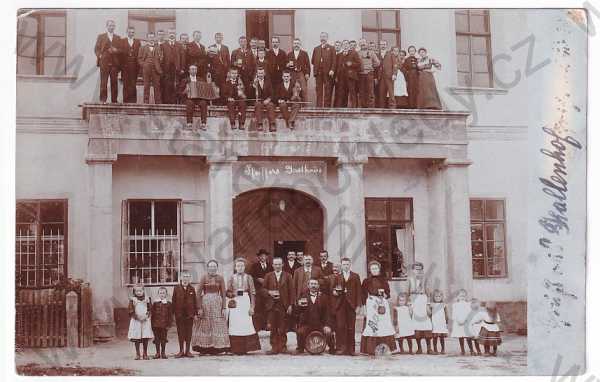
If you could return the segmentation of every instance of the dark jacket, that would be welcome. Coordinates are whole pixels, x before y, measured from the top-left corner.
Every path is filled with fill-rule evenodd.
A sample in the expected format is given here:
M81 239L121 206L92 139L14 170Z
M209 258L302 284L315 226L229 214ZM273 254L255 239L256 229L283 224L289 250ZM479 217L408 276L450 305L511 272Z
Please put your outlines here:
M327 261L325 267L322 266L321 262L320 262L316 265L321 269L323 276L327 276L333 274L333 263L329 261Z
M277 101L282 100L287 102L292 100L295 101L301 101L300 94L295 100L294 93L294 82L290 80L290 85L286 91L286 89L283 82L278 84L275 92L276 94ZM286 267L287 259L284 262L284 268ZM296 263L299 267L301 264Z
M193 41L187 44L187 49L186 64L189 68L190 65L196 65L198 69L198 73L203 79L207 72L207 62L208 58L206 50L203 44L197 44Z
M276 102L277 98L275 94L274 93L272 84L270 80L266 78L265 78L263 82L263 87L261 87L257 80L256 84L255 97L260 100L264 100L268 98L271 98L271 102Z
M351 271L349 275L348 281L344 281L343 273L331 276L330 293L333 297L333 290L338 286L342 287L343 292L342 294L334 297L335 301L332 305L334 310L337 310L343 307L343 300L347 301L350 306L355 309L363 304L362 299L362 288L359 275L356 273Z
M312 302L309 291L300 295L299 298L306 298L308 303L307 307L299 307L299 313L298 326L308 326L312 328L317 328L321 329L325 326L334 327L331 316L329 306L329 300L326 294L319 293L314 304Z
M119 48L121 38L116 34L113 33L113 37L112 41L108 38L108 33L103 33L98 35L94 51L97 58L97 66L103 69L113 65L118 66L120 65ZM112 47L115 51L110 51Z
M282 73L286 66L287 59L287 55L280 47L276 56L272 49L268 51L266 55L266 59L269 60L271 67L271 71L270 75L271 77L272 83L277 84L282 82Z
M152 62L155 69L158 73L162 74L162 69L161 65L162 57L162 49L155 44L153 51L150 50L150 46L147 45L140 48L138 55L138 63L141 68L143 68L145 64Z
M221 89L221 97L226 100L231 97L232 98L236 100L243 99L247 98L247 96L241 97L239 96L238 89L238 84L241 83L243 87L243 82L241 79L237 79L235 83L233 83L229 80L225 81ZM247 94L246 92L245 95Z
M292 267L289 266L289 263L287 259L284 259L283 262L283 270L288 273L289 273L292 278L293 278L294 271L301 266L297 261L294 261L294 263ZM292 87L290 83L290 88ZM278 94L278 98L279 100L279 96Z
M313 49L312 60L311 60L313 67L314 76L328 76L330 70L335 71L336 67L336 57L335 48L327 43L324 48L319 45Z
M176 319L185 318L192 319L196 315L198 310L197 303L196 292L194 287L190 284L185 288L180 284L174 287L172 302L173 308L173 312Z
M167 301L166 305L159 301L152 303L151 316L152 316L151 323L152 328L166 328L170 327L172 321L173 311L172 303Z
M287 58L287 62L293 62L293 67L290 68L288 67L289 70L295 72L301 72L305 75L310 75L311 71L309 57L306 51L301 49L298 55L298 59L295 58L293 50L288 53Z
M276 276L274 271L273 271L266 274L264 280L264 288L268 291L274 290L278 290L280 294L279 300L283 306L286 310L293 302L293 282L292 277L289 273L282 271L279 282L277 282ZM267 310L270 310L274 305L276 301L270 295L265 304Z
M262 283L258 281L259 278L264 279L267 273L272 272L273 270L272 266L269 260L267 260L266 267L267 268L263 269L259 261L252 264L249 274L252 276L254 283L256 289L261 289L263 285Z
M361 65L360 58L355 50L351 50L346 54L342 53L338 54L337 60L337 64L336 77L339 81L350 79L357 80Z
M175 41L172 46L170 41L166 41L161 45L163 54L163 70L175 70L179 74L183 68L181 60L181 52L183 48L179 43Z
M140 40L133 38L133 44L130 46L127 38L125 37L120 40L119 46L119 52L121 55L121 65L123 70L128 69L137 69L138 65L138 56L141 45Z
M295 301L299 298L302 293L306 293L308 290L308 282L311 277L312 278L319 280L321 286L323 284L322 273L319 267L312 266L310 278L306 274L303 266L295 270L293 278L294 291Z

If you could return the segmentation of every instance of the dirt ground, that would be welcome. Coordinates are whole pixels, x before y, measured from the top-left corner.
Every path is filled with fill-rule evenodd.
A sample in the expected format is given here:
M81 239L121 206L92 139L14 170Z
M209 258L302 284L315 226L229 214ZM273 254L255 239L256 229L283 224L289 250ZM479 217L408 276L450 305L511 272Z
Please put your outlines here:
M192 359L175 359L171 356L178 351L176 333L170 333L167 346L168 360L134 361L135 354L133 344L122 338L85 348L24 349L16 354L16 362L17 372L22 375L143 375L154 376L167 375L190 376L215 375L262 375L357 376L364 375L375 376L434 375L523 375L527 373L527 338L523 336L505 336L497 357L482 357L460 356L458 341L453 339L447 339L447 355L410 355L400 354L378 357L359 355L353 357L324 354L320 355L295 355L296 339L293 333L288 333L288 346L291 354L281 355L269 355L265 354L270 348L267 332L260 332L262 350L245 356L222 355L216 356L198 356ZM154 347L150 345L149 354L154 355Z

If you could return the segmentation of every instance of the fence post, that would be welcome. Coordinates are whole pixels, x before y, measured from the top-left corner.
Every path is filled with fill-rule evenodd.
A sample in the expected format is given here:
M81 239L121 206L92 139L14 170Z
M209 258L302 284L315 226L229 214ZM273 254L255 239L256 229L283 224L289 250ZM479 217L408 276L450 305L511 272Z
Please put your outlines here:
M66 309L67 343L67 347L78 347L79 341L79 333L78 326L79 328L78 317L78 296L76 292L72 291L66 295Z

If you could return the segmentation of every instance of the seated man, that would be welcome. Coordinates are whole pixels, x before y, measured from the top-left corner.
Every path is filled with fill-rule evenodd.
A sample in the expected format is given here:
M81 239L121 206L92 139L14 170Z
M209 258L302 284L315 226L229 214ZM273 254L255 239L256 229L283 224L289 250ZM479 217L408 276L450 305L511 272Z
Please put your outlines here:
M208 73L206 80L197 78L197 65L189 65L189 76L181 82L181 93L186 99L186 120L188 129L192 128L194 110L196 106L200 106L201 114L201 129L206 130L208 107L209 100L218 98L219 89L217 87L212 81L210 76Z
M319 292L319 282L316 278L311 278L308 283L308 291L301 294L297 302L299 313L297 333L298 353L303 353L305 349L305 341L307 336L314 331L318 331L325 335L328 345L332 348L331 340L332 340L331 320L329 302L327 296Z
M278 104L281 110L282 116L286 123L286 126L292 131L295 127L295 119L298 112L300 110L302 97L302 89L300 83L296 82L292 86L291 73L287 70L283 72L282 78L283 82L279 84L277 91ZM291 106L291 113L290 109Z
M263 114L266 110L269 126L269 131L272 132L276 131L275 116L275 106L273 102L273 89L270 80L265 77L265 68L258 66L256 77L253 83L253 87L255 88L256 99L255 104L255 112L257 127L258 131L263 131Z
M228 111L231 128L232 130L236 130L235 120L236 122L236 117L239 118L239 124L238 126L239 130L244 130L246 115L246 98L245 88L242 80L238 78L238 67L232 67L229 71L228 77L223 86L222 90L222 95L227 104Z

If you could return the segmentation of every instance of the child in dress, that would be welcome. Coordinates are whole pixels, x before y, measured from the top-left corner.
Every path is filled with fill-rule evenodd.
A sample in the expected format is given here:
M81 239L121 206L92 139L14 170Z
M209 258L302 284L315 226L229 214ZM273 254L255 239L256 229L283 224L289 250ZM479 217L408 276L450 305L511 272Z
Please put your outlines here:
M433 354L445 354L445 340L444 338L448 336L448 315L447 306L443 300L443 293L437 289L432 293L433 301L431 305L432 334L433 338ZM438 352L437 344L439 339L440 345L440 352Z
M429 301L428 286L427 288L428 281L424 273L423 263L417 262L412 265L412 269L408 279L409 285L410 302L412 306L412 320L417 346L416 354L423 354L422 339L425 339L427 350L427 354L433 354L431 347L432 328L431 315L431 308Z
M479 300L473 297L470 304L471 310L468 315L465 326L467 330L467 341L470 351L470 355L481 355L480 347L478 342L478 338L481 327L481 305ZM473 351L473 345L474 345L476 352Z
M465 339L466 339L471 353L473 353L472 343L466 333L466 326L467 319L471 311L470 303L467 300L468 295L466 289L461 289L458 293L457 299L452 305L452 324L451 337L459 339L459 342L461 351L461 355L465 355Z
M413 355L412 339L415 333L412 323L412 308L408 303L408 296L405 294L399 294L397 298L398 305L394 309L394 323L396 330L396 338L400 349L400 353L404 354L403 342L406 340L408 347L408 353Z
M140 360L140 343L143 343L143 359L148 361L147 349L149 340L153 338L150 316L151 316L150 303L149 299L146 296L144 286L141 284L136 284L133 288L133 295L130 299L128 308L130 317L130 322L128 334L128 339L132 342L134 342L136 353L136 360Z
M497 348L502 342L500 333L501 331L498 325L500 323L500 319L495 302L487 302L484 310L481 311L479 315L481 326L479 334L478 341L482 343L484 347L484 355L489 356L497 356Z
M158 290L158 301L156 301L152 304L151 317L152 329L154 336L154 342L156 349L156 354L153 359L167 359L166 353L167 333L172 321L173 310L171 302L167 301L168 292L165 287L160 287Z

